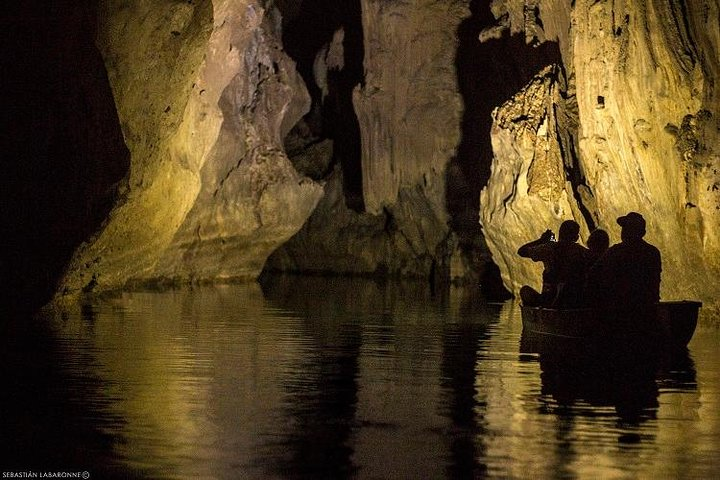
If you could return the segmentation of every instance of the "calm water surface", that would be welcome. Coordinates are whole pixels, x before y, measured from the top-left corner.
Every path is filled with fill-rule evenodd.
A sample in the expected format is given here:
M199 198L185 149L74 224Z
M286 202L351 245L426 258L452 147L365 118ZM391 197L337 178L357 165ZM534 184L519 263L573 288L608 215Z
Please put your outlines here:
M263 289L258 285L211 287L166 292L128 293L83 305L43 322L8 322L3 328L0 372L4 377L1 396L2 472L42 468L90 471L92 478L222 479L307 478L413 479L474 478L714 478L720 471L720 331L708 321L700 325L687 353L674 358L648 385L624 387L622 398L636 408L620 408L616 386L599 384L584 377L558 375L534 353L521 353L521 321L517 304L487 305L461 291L434 297L421 285L379 285L370 281L284 278Z

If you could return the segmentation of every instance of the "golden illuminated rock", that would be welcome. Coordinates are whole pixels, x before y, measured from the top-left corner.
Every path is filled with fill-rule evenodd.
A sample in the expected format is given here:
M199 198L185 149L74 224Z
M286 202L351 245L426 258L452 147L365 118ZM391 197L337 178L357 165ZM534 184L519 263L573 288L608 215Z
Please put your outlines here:
M296 173L281 149L282 137L309 107L309 97L289 58L281 52L272 23L258 0L127 2L110 0L101 2L98 42L106 63L126 143L131 151L131 166L124 192L101 231L77 251L61 284L61 292L120 287L128 283L164 279L216 279L257 276L269 252L299 229L321 196L321 187Z
M494 125L492 136L495 157L488 186L480 194L480 213L484 236L505 283L510 290L517 292L522 285L527 284L540 288L542 266L518 257L516 251L521 245L537 238L549 227L555 231L563 219L576 218L582 226L582 231L587 234L587 227L573 190L573 186L566 176L562 145L567 128L572 125L570 109L562 95L560 68L554 65L546 68L535 77L526 88L494 112Z
M360 130L362 190L365 212L358 213L347 207L343 194L342 176L349 173L337 171L327 180L324 197L314 214L299 233L269 258L268 269L275 270L425 277L450 269L453 244L446 205L447 169L459 142L462 102L458 89L455 62L458 47L457 32L460 23L470 14L466 4L433 0L393 3L376 0L362 0L362 25L364 49L364 82L355 88L352 99ZM344 68L337 56L338 32L320 53L324 55L315 64L316 81L324 88L324 68ZM464 276L462 261L455 259L455 276Z
M696 298L716 303L720 289L714 279L720 275L720 177L719 94L715 86L720 68L717 55L720 50L720 3L711 0L693 3L643 1L620 3L576 1L568 17L557 1L537 1L539 20L522 25L530 41L559 41L569 86L545 89L541 99L528 103L537 80L496 112L493 139L495 154L494 174L481 199L483 229L507 285L516 290L519 285L537 277L537 267L513 255L518 246L536 237L547 227L556 229L562 219L575 218L583 225L594 224L609 231L613 243L619 241L619 228L614 219L630 211L642 212L648 223L646 239L659 248L663 256L662 299ZM573 103L577 102L577 126L557 129L557 138L548 138L548 130L532 125L529 132L519 132L515 124L505 122L504 112L518 110L531 119L534 105L543 105L547 119L565 109L573 119ZM532 189L532 167L546 161L548 153L555 151L557 158L541 169L542 188ZM524 2L501 2L510 10L521 8Z
M360 163L346 159L351 143L339 128L295 156L297 167L325 183L324 188L295 171L282 147L285 136L310 108L310 97L279 41L282 22L261 0L141 1L100 1L98 44L106 65L131 163L120 197L100 231L76 251L59 288L66 293L161 280L180 281L255 278L271 251L285 244L272 258L269 267L292 270L415 275L476 269L484 252L478 229L477 208L485 240L508 288L540 282L539 267L516 256L517 247L571 217L581 223L583 239L594 226L608 230L614 242L620 240L615 218L632 210L642 213L648 222L647 240L660 248L664 261L662 295L664 299L697 298L709 302L719 297L715 279L720 273L720 100L716 85L720 74L719 0L618 2L531 0L389 2L380 0L362 0L362 36L344 24L309 56L320 103L337 97L338 77L356 89L341 102L342 124L356 114L360 140ZM302 4L284 0L283 10L299 16ZM339 75L352 64L353 82Z
M365 84L355 91L353 100L361 128L363 191L366 209L372 213L380 213L383 207L394 204L402 187L413 186L429 191L428 198L443 205L445 181L444 172L448 161L453 155L460 138L459 122L462 111L462 101L458 91L455 64L458 25L469 13L466 4L431 0L408 3L390 3L379 0L363 0L363 29L365 44Z

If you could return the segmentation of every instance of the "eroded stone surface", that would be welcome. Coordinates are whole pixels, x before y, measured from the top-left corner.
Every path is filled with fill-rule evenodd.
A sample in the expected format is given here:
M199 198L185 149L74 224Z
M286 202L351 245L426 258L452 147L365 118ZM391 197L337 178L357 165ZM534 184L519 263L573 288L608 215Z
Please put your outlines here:
M438 270L450 268L449 239L444 217L437 217L432 204L419 188L401 190L395 203L379 214L356 212L346 206L342 185L342 172L337 168L325 183L325 194L305 226L289 241L269 257L267 265L268 270L290 271L307 273L369 275L381 277L395 276L428 278Z
M563 96L560 68L553 65L540 72L525 89L494 112L493 148L496 153L488 186L480 193L481 221L486 240L507 287L516 293L524 283L540 288L542 266L522 259L515 254L520 245L537 238L549 227L556 232L563 219L577 218L582 227L584 235L588 229L575 196L573 186L566 176L566 162L573 160L561 146L565 143L563 139L572 123L567 121L568 111L573 108Z
M430 0L408 3L392 3L376 0L363 0L363 28L365 43L365 85L356 91L353 100L360 124L362 139L362 160L363 192L367 211L378 214L383 207L394 204L401 188L418 185L422 188L444 191L444 172L448 161L453 155L460 138L459 122L462 111L462 101L458 92L456 73L454 64L457 47L457 29L461 21L469 15L468 7L461 2L445 2ZM427 195L440 209L445 196Z
M390 3L374 0L364 0L362 4L365 78L363 84L354 90L353 101L359 124L362 142L361 169L365 212L359 213L347 207L343 196L341 174L338 170L327 180L325 197L303 229L269 259L268 268L290 271L431 277L445 271L445 276L468 277L472 269L456 248L450 229L446 200L449 163L460 140L460 123L463 107L457 84L456 58L458 46L457 33L460 23L470 15L466 2L443 2L435 0L407 3ZM338 33L320 55L327 67L342 68L342 62L328 59L324 52L338 51Z
M274 256L271 265L311 271L428 275L437 268L463 270L449 222L478 224L476 218L450 219L447 201L480 204L482 229L507 285L515 290L523 283L539 283L539 267L517 257L516 247L570 217L581 222L584 237L593 225L608 229L614 242L620 235L614 218L634 209L648 219L648 239L664 253L663 298L718 298L715 279L720 271L720 140L717 80L720 76L720 9L717 0L612 2L576 1L571 9L561 0L496 0L478 14L470 2L362 0L365 80L352 97L362 136L362 192L366 214L347 209L339 173L326 177L325 198L303 230ZM281 140L309 106L309 98L277 41L278 18L271 18L258 0L130 2L107 0L101 4L99 45L105 59L124 135L133 160L123 193L99 234L76 252L61 289L108 288L154 279L213 279L256 275L268 253L298 230L322 194L320 186L297 174L282 151ZM468 112L485 117L501 94L473 113L471 102L486 101L486 91L506 86L513 68L532 80L494 113L492 140L495 157L488 185L479 203L476 194L488 173L472 176L474 152L460 166L451 161L464 141L479 142L463 115ZM518 60L480 88L477 76L458 86L458 71L469 62L478 73L498 60L498 52L477 58L459 49L458 38L485 21L485 15L495 15L499 22L476 32L478 45L512 46L523 50ZM296 163L315 178L324 177L339 160L330 156L330 142L320 142ZM326 75L345 67L341 29L315 66ZM477 210L460 207L460 215Z
M546 227L557 228L562 218L574 218L584 224L593 223L609 231L613 242L619 241L619 228L614 219L632 210L642 213L648 222L647 240L658 246L663 255L662 297L666 299L699 298L708 302L717 301L719 290L714 278L720 273L718 233L720 229L718 110L717 78L719 45L718 1L706 1L690 5L672 1L649 1L618 3L577 1L566 26L570 38L562 39L565 69L571 76L563 97L577 96L577 133L566 131L577 138L576 150L562 149L564 164L552 162L541 168L544 188L532 190L529 158L535 166L546 154L536 151L548 131L533 125L528 134L517 130L517 124L504 122L504 112L518 110L533 119L533 105L545 104L557 94L545 89L546 102L531 102L535 82L497 112L493 141L496 158L491 181L481 199L483 228L507 284L517 290L519 285L537 277L537 267L513 255L519 245L539 235ZM543 195L563 185L568 204L560 210L554 196ZM553 17L556 2L539 2L543 23ZM547 152L557 150L563 143L550 139ZM508 8L518 8L528 2L507 2Z
M303 224L320 196L321 187L298 176L280 148L282 138L308 107L308 97L290 61L281 51L259 2L252 0L226 0L190 2L118 2L111 0L101 3L99 44L106 62L126 142L132 154L128 187L121 202L114 208L103 230L76 253L61 287L66 293L91 288L110 288L160 278L220 278L258 274L266 256Z

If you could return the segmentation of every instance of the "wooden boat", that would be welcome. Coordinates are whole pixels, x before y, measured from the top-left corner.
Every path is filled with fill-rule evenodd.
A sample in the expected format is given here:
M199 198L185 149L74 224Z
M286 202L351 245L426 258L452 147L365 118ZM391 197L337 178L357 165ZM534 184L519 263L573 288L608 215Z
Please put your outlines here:
M605 338L619 333L616 327L620 323L612 312L589 308L573 309L557 309L522 306L521 310L523 326L523 334L531 338L538 339L547 344L548 342L581 344ZM657 322L653 322L654 331L645 333L657 335L663 342L666 347L685 348L693 335L696 328L699 308L702 306L700 301L678 301L660 302L657 306ZM626 325L632 325L635 319L624 319Z

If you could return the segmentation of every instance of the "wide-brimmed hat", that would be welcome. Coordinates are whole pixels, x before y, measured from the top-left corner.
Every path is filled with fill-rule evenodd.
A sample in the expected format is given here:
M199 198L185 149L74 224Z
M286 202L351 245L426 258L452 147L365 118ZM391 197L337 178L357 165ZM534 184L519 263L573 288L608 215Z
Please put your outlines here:
M617 223L622 227L627 227L635 230L639 230L644 231L646 227L646 223L644 217L640 214L636 212L630 212L624 216L617 218Z

